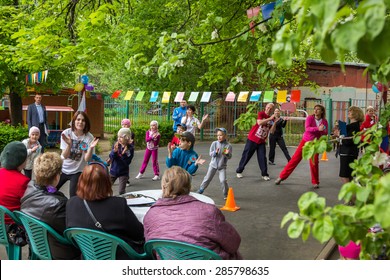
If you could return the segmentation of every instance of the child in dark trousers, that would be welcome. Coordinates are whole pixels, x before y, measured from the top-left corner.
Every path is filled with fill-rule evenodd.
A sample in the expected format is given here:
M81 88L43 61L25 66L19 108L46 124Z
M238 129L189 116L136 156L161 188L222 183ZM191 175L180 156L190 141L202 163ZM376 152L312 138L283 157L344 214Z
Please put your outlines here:
M134 154L134 148L130 145L131 133L130 129L126 128L121 128L118 132L118 140L113 146L111 152L109 156L111 161L111 165L110 174L112 185L119 177L119 194L125 194L126 184L129 178L129 166L133 158Z

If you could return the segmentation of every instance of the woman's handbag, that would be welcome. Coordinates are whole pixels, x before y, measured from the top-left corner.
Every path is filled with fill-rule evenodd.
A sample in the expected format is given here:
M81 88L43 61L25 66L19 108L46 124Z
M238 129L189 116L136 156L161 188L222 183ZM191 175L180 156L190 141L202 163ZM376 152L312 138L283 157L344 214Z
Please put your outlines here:
M8 241L11 243L21 247L27 245L27 235L25 230L22 226L15 223L8 225L7 228Z

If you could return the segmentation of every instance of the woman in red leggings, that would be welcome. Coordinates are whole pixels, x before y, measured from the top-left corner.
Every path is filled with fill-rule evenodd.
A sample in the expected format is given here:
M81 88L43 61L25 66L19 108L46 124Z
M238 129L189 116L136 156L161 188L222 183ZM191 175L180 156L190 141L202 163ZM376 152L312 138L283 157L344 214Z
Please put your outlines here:
M314 114L307 117L305 123L305 131L302 139L293 156L275 181L275 184L278 185L283 181L287 179L297 166L302 159L302 153L303 147L306 142L314 140L319 138L323 135L327 135L328 122L325 118L325 109L323 105L318 104L314 106ZM314 162L310 158L310 170L312 183L314 188L319 188L319 159L317 153L314 158Z

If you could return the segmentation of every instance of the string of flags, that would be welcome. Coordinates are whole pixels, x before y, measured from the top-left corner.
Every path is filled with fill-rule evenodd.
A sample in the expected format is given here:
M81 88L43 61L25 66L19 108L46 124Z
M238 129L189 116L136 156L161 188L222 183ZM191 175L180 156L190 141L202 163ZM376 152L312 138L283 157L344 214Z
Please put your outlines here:
M36 84L40 84L46 82L48 74L48 70L44 70L44 71L37 72L35 73L31 73L26 75L26 84L30 84L31 85Z
M234 92L230 92L226 95L225 102L235 102L237 96L237 102L247 102L249 97L249 102L255 102L260 101L260 98L263 97L262 102L274 102L275 91L271 90L269 91L254 91L250 93L249 91L241 91L238 95ZM292 89L289 94L287 90L278 90L276 93L276 103L293 102L297 103L300 102L301 96L301 90L297 89ZM146 91L139 91L136 95L134 91L127 91L123 99L126 100L131 100L132 97L135 96L135 101L139 102L143 100L145 96ZM189 102L196 102L200 96L200 92L191 92L187 100ZM208 103L210 100L212 92L203 92L201 96L200 102ZM162 95L161 103L169 103L171 96L171 92L165 91ZM156 91L152 91L148 102L157 102L159 97L160 92ZM185 92L177 92L173 102L179 102L184 99ZM111 96L112 98L117 99L121 94L123 90L116 90Z

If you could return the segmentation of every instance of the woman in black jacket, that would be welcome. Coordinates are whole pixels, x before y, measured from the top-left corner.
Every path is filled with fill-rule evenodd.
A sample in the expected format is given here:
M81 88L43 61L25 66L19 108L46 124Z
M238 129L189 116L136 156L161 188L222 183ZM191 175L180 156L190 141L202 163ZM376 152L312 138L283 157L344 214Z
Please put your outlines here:
M35 177L35 181L33 180L29 183L26 191L21 200L21 211L42 221L49 225L61 235L66 228L66 209L67 197L55 187L58 183L61 175L62 163L62 159L58 153L50 152L46 152L35 159L33 170ZM81 254L78 249L71 245L63 245L50 235L48 235L50 249L53 259L63 260L76 259L80 259Z
M283 136L283 129L286 125L288 119L286 118L281 118L280 115L280 110L275 108L274 112L275 118L274 123L270 130L269 139L270 148L269 153L269 164L271 165L275 165L274 161L275 157L275 154L276 144L278 144L285 156L288 162L291 158L287 149Z
M107 167L103 164L99 162L92 162L85 167L79 179L76 195L70 198L67 204L66 215L66 224L67 228L74 227L86 228L104 231L120 238L127 242L133 249L139 253L143 253L144 237L144 231L143 226L128 206L125 198L113 196L112 186ZM86 208L85 201L90 210L102 227L97 228L93 219ZM122 250L118 250L117 255L117 259L128 259L128 257Z
M340 131L335 131L335 135L341 137L340 145L339 149L340 161L340 168L339 175L341 180L343 184L350 182L352 179L352 169L349 164L355 161L354 160L358 158L359 152L358 145L354 143L353 138L356 133L360 132L360 126L364 119L364 113L361 108L356 106L352 106L348 108L348 118L350 122L346 127L347 135L340 136Z

